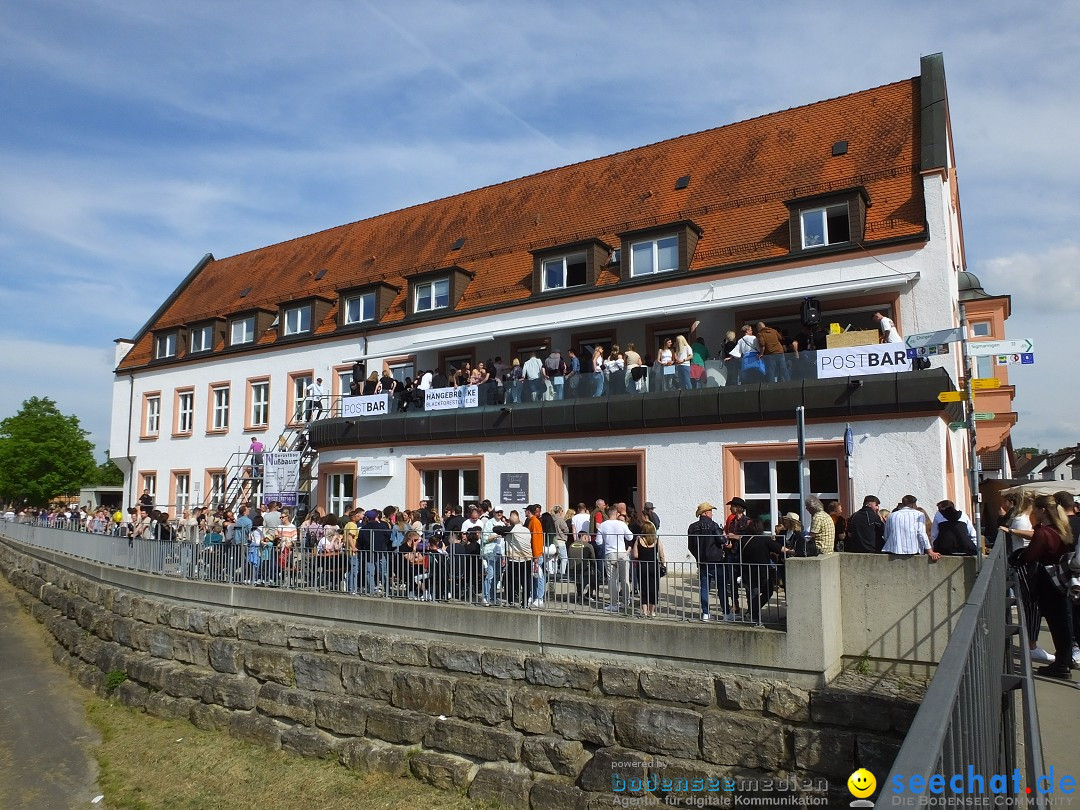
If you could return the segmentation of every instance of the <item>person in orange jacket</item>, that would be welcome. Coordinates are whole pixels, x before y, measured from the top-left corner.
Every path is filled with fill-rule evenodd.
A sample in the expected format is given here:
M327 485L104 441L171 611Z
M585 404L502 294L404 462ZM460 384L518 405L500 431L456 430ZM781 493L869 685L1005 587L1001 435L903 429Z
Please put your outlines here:
M546 589L546 580L544 568L544 558L545 540L540 515L543 508L538 504L531 504L526 509L526 528L530 531L533 561L532 570L533 597L529 604L530 608L542 608L544 604L544 597Z

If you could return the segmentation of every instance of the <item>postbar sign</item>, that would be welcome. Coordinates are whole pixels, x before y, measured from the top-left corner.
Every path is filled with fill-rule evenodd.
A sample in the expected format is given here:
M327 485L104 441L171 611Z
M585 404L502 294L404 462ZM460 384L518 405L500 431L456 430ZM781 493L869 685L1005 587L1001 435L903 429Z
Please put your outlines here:
M389 394L377 394L373 395L343 398L341 408L341 415L345 418L366 417L378 415L386 415L389 411Z
M910 371L911 365L905 345L899 343L870 345L818 350L816 359L817 377L821 379Z

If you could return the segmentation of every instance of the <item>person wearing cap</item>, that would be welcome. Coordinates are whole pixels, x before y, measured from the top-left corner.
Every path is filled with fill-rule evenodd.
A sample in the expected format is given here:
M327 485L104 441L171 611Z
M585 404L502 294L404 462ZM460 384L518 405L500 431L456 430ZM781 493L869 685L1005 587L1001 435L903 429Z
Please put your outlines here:
M880 504L879 498L874 495L867 495L864 499L862 508L855 512L848 521L847 538L845 542L845 552L852 553L881 553L884 543L884 522L879 514Z
M643 508L642 516L652 522L659 533L661 524L659 515L656 513L654 505L651 501L645 501Z
M305 389L305 397L304 422L310 422L314 418L318 418L322 416L323 410L323 402L326 392L323 386L323 380L320 376L314 382L307 385Z
M781 519L781 531L778 535L778 539L785 549L790 549L792 557L806 557L806 536L802 526L801 517L796 513L790 512L783 515Z
M721 615L726 619L734 619L733 615L730 611L730 593L727 585L726 566L728 552L733 546L731 540L726 537L724 531L713 519L714 506L708 502L701 502L695 512L697 520L687 528L688 548L698 563L699 571L701 621L706 622L710 621L710 590L715 586L720 604ZM736 497L733 501L742 501ZM741 506L745 510L745 502Z

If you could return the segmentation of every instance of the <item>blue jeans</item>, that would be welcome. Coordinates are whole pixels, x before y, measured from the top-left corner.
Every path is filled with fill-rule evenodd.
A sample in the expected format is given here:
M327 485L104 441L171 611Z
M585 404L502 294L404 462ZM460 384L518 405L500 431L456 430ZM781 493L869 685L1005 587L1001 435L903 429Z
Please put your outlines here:
M348 555L348 572L346 578L346 589L348 593L355 594L357 590L359 567L359 555L356 553Z
M543 602L546 590L546 578L543 558L540 558L533 563L533 598Z
M690 365L681 363L676 366L678 379L678 387L684 390L691 389Z
M601 372L595 372L592 374L593 378L593 396L602 396L604 392L604 374Z
M502 577L502 557L494 553L484 555L483 559L486 563L482 594L484 599L492 603L496 601L499 583Z
M785 354L771 354L762 356L766 367L766 381L771 382L790 381L791 379L788 363Z
M554 400L558 401L564 399L564 384L565 378L557 378L563 380L563 382L557 382L553 380L552 384L554 393Z
M701 613L706 614L710 613L710 589L715 586L720 603L720 610L721 614L728 612L730 597L727 586L726 579L725 564L719 563L699 563L700 597Z
M380 579L384 594L388 594L388 572L387 553L377 552L365 552L365 583L367 595L374 595L376 591L375 573L378 567Z

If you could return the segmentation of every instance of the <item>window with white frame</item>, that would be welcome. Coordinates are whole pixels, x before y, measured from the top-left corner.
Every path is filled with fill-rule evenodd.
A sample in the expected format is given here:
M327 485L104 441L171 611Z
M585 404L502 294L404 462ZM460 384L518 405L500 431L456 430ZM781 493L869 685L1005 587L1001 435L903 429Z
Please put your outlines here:
M311 331L312 308L309 304L285 308L284 315L283 334L287 336L305 333Z
M342 401L345 397L351 396L352 370L350 369L336 371L339 395L338 402L338 415L341 415Z
M631 277L637 277L676 270L679 262L677 236L670 236L635 242L631 244L631 264L630 273Z
M799 492L799 466L796 460L746 460L741 463L743 480L743 497L747 503L747 516L762 519L767 530L779 522L779 517L788 512L803 513ZM839 499L839 462L835 459L817 459L808 461L810 474L809 491L823 502Z
M160 396L156 395L146 397L145 404L145 417L144 434L156 436L159 432L160 428L161 404Z
M191 433L193 428L194 404L194 392L190 391L184 391L177 394L177 432L183 434Z
M214 331L213 324L194 328L190 333L190 353L207 352L213 350L213 339Z
M181 516L183 512L190 508L190 474L186 473L179 473L175 475L175 517Z
M156 485L157 477L156 473L142 473L142 479L143 489L147 491L151 498L151 503L156 503Z
M406 378L415 379L416 374L414 361L403 362L391 363L387 367L391 376L400 383L404 383Z
M228 429L229 425L230 393L230 386L217 386L213 388L212 421L212 429L216 431L223 431Z
M438 279L433 281L416 284L414 288L414 312L424 312L449 307L449 279Z
M978 321L972 323L971 328L973 337L991 337L991 323L987 321Z
M353 474L347 473L333 473L326 476L326 494L325 505L328 513L335 515L344 515L353 505L354 500L355 478Z
M976 362L975 367L975 377L983 379L994 377L993 366L993 356L980 356L975 358Z
M241 345L254 342L255 338L255 315L232 319L230 326L230 346Z
M303 374L299 375L290 375L292 384L291 395L291 408L290 421L295 422L304 418L304 409L305 395L307 387L313 383L313 377L311 374Z
M177 350L177 340L178 336L176 332L170 332L170 333L158 335L155 342L155 359L170 358L176 356Z
M268 381L251 383L251 404L250 423L251 427L265 427L269 424L270 385Z
M209 501L212 508L216 508L222 506L224 502L226 483L226 473L222 472L216 472L209 474L210 482Z
M587 280L587 261L585 252L543 260L543 289L546 291L586 285Z
M800 217L802 232L802 245L803 249L842 243L850 241L850 227L848 205L845 203L800 211Z
M373 321L375 317L376 296L373 291L365 294L351 295L345 298L344 305L344 324L353 324Z
M441 509L444 504L462 504L480 501L479 467L470 467L461 469L430 469L422 471L423 498Z

